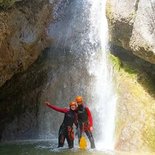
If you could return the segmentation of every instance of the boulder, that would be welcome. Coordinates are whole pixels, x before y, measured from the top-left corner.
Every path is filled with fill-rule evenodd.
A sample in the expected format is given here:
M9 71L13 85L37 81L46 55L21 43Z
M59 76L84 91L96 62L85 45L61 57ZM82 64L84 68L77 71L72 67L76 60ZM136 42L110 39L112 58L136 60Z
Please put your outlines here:
M108 0L107 3L107 9L106 9L109 27L109 30L110 42L114 45L120 46L136 55L137 56L153 64L155 64L155 30L154 32L155 26L154 22L155 16L155 1L147 0L134 0L126 1Z
M51 19L51 5L47 0L43 1L36 1L34 0L30 2L28 1L23 1L19 2L15 5L9 9L1 9L0 12L0 73L1 71L0 78L0 87L15 74L22 71L26 70L38 57L43 49L48 46L49 42L48 38L46 35L46 28L48 24Z

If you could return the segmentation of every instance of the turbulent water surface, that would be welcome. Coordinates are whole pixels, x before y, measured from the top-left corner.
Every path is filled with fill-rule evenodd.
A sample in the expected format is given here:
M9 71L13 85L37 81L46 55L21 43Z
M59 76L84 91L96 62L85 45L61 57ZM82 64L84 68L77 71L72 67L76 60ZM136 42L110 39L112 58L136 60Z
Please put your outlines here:
M51 140L49 141L21 141L10 143L0 144L0 155L153 155L153 153L146 153L148 152L142 153L137 153L131 152L133 153L123 152L116 152L108 151L90 150L92 149L84 150L80 150L76 145L74 149L68 149L66 145L64 148L59 149L57 148L57 144L56 140Z

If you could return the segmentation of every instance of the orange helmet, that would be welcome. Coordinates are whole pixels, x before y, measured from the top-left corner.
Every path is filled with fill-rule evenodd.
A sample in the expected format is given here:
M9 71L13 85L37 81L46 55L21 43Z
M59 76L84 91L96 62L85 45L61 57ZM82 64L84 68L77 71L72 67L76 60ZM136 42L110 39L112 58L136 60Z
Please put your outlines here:
M72 106L76 106L77 105L75 101L73 101L69 103L70 108Z
M76 100L77 103L81 103L82 104L83 103L83 99L82 96L77 96L75 100Z

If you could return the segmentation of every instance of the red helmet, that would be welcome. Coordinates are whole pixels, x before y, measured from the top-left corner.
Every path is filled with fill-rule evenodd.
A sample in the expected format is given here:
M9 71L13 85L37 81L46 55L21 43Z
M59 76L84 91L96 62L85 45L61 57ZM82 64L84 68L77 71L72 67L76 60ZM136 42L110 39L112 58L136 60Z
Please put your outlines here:
M70 102L69 104L70 108L72 106L77 106L76 102L74 101Z
M77 96L76 99L75 99L78 104L81 103L82 104L83 103L83 99L82 96Z

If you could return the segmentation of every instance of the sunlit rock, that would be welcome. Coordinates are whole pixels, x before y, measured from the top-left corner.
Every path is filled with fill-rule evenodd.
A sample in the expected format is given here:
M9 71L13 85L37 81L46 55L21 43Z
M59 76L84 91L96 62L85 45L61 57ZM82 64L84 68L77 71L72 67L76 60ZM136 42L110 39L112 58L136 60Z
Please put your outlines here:
M154 9L155 5L155 1L147 0L149 1L141 0L142 1L137 0L123 1L112 0L108 0L107 3L107 17L109 22L110 40L113 44L120 46L128 50L136 55L141 58L151 63L155 64L155 34L154 30L155 26L154 21L155 15L155 11Z

